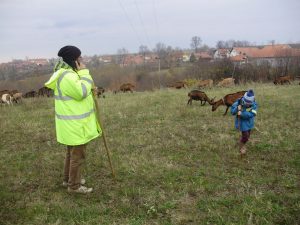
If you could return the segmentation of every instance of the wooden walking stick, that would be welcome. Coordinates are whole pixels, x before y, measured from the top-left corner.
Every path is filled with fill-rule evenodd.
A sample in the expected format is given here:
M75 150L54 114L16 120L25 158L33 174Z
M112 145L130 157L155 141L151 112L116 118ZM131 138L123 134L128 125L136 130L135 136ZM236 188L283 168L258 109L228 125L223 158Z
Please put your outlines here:
M105 148L107 153L108 159L112 173L112 175L114 179L116 178L113 166L112 165L110 154L110 152L107 145L104 129L102 126L100 113L99 106L97 99L93 90L92 93L93 99L94 101L97 118L99 125L102 130L102 136L104 143ZM95 88L94 86L93 89Z

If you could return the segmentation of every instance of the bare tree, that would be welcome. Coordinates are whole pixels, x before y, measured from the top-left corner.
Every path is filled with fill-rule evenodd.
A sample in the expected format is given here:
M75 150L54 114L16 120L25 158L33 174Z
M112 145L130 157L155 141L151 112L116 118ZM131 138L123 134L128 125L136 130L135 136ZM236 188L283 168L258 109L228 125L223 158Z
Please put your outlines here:
M279 75L283 76L288 75L290 65L292 61L292 55L293 57L292 49L281 49L276 51L275 55L277 58L276 63L277 75Z
M118 58L117 56L117 63L120 65L124 66L125 60L128 53L128 50L124 48L120 48L122 49L118 49L117 54Z
M149 53L150 51L146 45L141 45L139 48L139 53L142 55Z
M194 49L195 53L199 50L198 49L201 45L202 41L200 37L196 36L195 36L193 37L192 37L190 46L191 46L192 49Z
M275 40L271 40L270 39L269 44L274 45L275 45L276 41Z
M216 48L220 49L221 48L227 48L225 46L225 42L221 40L219 40L216 45Z
M159 56L165 52L166 50L166 45L164 43L158 42L160 43L157 43L154 49L154 53L155 51Z
M236 42L235 40L234 47L242 47L251 46L251 43L245 40L241 41L237 40Z
M145 65L146 57L147 53L148 55L150 51L147 46L143 45L142 44L139 48L139 55L140 53L143 57L144 63L144 67Z
M232 39L230 40L224 41L220 40L217 42L216 47L219 48L225 48L242 47L251 46L250 42L249 42L245 40L242 41L238 40L237 41Z
M160 59L161 62L165 62L167 57L167 48L165 44L159 42L159 43L156 44L156 46L153 51L157 54L159 59Z

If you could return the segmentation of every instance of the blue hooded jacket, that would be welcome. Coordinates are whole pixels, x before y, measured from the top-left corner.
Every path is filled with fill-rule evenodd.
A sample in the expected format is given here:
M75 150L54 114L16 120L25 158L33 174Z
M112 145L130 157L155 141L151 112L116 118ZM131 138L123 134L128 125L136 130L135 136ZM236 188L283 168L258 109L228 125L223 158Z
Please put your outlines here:
M231 114L236 116L235 122L235 127L241 131L246 131L251 130L254 126L254 119L257 113L257 103L254 101L248 108L246 105L242 99L243 98L241 98L234 102L234 103L231 107ZM242 105L242 108L240 118L237 117L238 109L238 105Z

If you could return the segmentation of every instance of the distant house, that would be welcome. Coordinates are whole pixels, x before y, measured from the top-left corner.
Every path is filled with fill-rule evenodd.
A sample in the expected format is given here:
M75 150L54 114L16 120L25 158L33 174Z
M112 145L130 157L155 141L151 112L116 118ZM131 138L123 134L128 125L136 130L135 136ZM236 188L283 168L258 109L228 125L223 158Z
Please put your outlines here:
M190 60L190 54L183 54L182 57L182 62L189 62Z
M150 63L151 64L152 63L156 63L158 59L158 55L157 54L153 54L149 53L151 54L145 56L145 62L149 64Z
M298 45L294 45L294 46L286 44L279 44L277 45L256 46L246 47L235 47L230 51L229 58L233 62L241 64L246 63L253 63L260 64L264 62L268 62L271 66L276 66L280 61L285 60L288 58L299 57L300 57L300 46Z
M144 63L144 57L141 55L126 55L126 56L123 63L121 64L124 66L131 66L140 65Z
M112 61L112 57L110 56L100 56L99 58L99 62L106 63L111 63Z
M214 58L213 57L210 53L205 51L206 52L200 52L194 53L195 57L196 57L197 61L210 61Z
M38 58L36 59L28 59L27 61L30 63L35 64L39 66L49 65L47 64L49 64L49 60L47 59Z
M219 48L221 49L218 49L214 52L213 57L214 60L224 59L229 58L231 50L232 49L223 48Z
M246 55L243 54L232 56L229 58L233 63L241 65L242 64L244 64L248 62L248 59Z

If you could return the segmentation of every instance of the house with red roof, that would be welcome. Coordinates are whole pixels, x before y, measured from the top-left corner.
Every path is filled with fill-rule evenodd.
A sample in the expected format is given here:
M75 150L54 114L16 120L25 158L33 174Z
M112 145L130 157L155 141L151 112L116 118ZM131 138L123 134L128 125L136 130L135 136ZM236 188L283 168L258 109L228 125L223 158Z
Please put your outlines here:
M209 52L203 51L204 52L200 52L194 53L195 56L198 61L200 60L201 61L210 61L214 58L213 57Z
M218 49L214 52L213 57L214 60L217 60L229 58L231 50L232 49L227 48L229 49L225 48L222 48Z
M232 62L241 64L246 63L253 63L260 64L264 62L268 62L272 66L276 66L280 61L285 60L296 57L300 57L300 45L279 44L277 45L253 46L249 47L236 47L232 48L228 57Z

